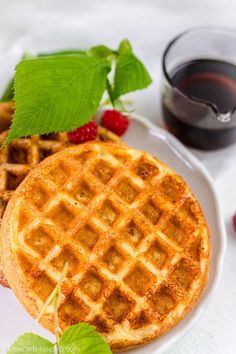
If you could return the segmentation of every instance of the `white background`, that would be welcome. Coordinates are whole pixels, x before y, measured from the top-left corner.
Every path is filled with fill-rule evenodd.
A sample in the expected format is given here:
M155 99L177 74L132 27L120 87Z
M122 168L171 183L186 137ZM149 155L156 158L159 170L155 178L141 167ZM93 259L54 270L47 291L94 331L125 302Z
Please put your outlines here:
M81 36L87 38L96 44L103 43L116 46L119 40L126 37L130 39L136 51L145 62L152 74L155 83L148 90L134 95L137 111L148 117L157 124L162 124L159 106L161 72L160 67L160 57L167 42L180 31L189 27L201 24L208 25L224 25L236 27L236 0L228 0L128 0L92 0L12 0L4 1L0 0L0 63L2 54L7 52L12 45L30 32L37 31L47 31L47 27L63 28L65 24L74 25L81 31ZM235 340L236 332L236 234L233 230L231 218L236 209L236 144L228 148L215 152L208 153L193 151L208 169L214 179L216 188L219 196L226 225L228 246L222 279L217 293L210 306L194 328L178 343L167 353L172 354L234 354L236 350ZM4 67L0 67L0 91L4 90L1 78L4 73ZM12 319L12 326L16 324L17 319ZM1 316L0 321L6 321Z

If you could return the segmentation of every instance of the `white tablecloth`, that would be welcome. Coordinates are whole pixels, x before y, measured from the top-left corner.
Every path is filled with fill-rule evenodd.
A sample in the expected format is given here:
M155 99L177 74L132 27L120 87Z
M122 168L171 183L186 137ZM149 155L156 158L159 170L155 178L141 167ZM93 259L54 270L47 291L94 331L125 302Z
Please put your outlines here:
M208 25L212 24L232 26L236 28L236 0L200 0L196 1L184 0L122 0L118 1L106 0L42 0L38 1L28 0L12 0L6 1L0 0L0 58L12 45L32 31L45 31L49 28L54 27L58 29L75 25L81 32L82 37L89 38L92 43L105 43L115 46L119 40L126 37L130 39L136 51L150 69L155 82L148 90L134 95L137 111L148 117L157 124L161 124L159 104L160 88L160 56L167 41L183 29L201 24ZM222 279L217 293L210 306L194 328L170 350L168 354L235 354L236 316L236 234L233 230L231 217L236 209L236 145L227 148L216 152L203 152L193 151L201 160L213 176L225 219L228 241L228 246ZM0 78L4 73L5 68L0 66ZM0 79L0 90L2 91L3 85Z

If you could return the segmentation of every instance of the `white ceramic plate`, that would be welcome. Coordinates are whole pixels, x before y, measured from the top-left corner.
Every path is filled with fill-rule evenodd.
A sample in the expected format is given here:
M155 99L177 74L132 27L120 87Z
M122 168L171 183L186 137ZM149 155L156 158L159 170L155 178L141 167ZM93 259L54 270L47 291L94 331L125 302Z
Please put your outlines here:
M209 282L199 302L183 321L182 321L168 333L152 343L145 346L139 349L131 350L129 354L159 354L164 352L169 348L194 325L210 302L218 284L220 278L226 245L226 240L224 226L212 180L202 165L179 141L166 131L157 127L138 115L134 115L129 129L124 139L128 144L136 148L147 151L157 156L171 167L186 180L194 192L200 202L212 234L212 253ZM5 353L7 348L19 334L25 331L33 332L44 335L50 339L51 335L34 322L24 310L9 289L0 288L0 352Z
M213 182L207 172L201 164L177 139L167 132L150 123L145 119L137 115L133 115L132 123L125 137L125 141L130 145L139 149L145 150L158 157L170 166L185 179L192 189L200 202L212 234L212 253L209 282L200 300L195 308L190 312L188 316L168 333L152 343L145 346L139 349L129 351L129 354L159 354L163 353L168 349L192 327L209 304L216 289L220 278L226 245L226 239L223 221L213 184ZM100 41L93 38L94 43L91 43L91 38L85 38L78 34L74 26L64 28L60 28L60 34L54 31L43 33L41 28L39 32L32 35L28 35L15 43L0 58L0 67L4 69L5 75L1 76L0 91L11 76L15 65L25 50L35 53L39 51L50 51L68 48L76 48L79 42L83 48ZM6 353L8 347L18 336L24 332L34 332L43 335L48 338L53 338L50 334L40 326L29 316L18 302L10 290L2 288L0 288L0 353Z

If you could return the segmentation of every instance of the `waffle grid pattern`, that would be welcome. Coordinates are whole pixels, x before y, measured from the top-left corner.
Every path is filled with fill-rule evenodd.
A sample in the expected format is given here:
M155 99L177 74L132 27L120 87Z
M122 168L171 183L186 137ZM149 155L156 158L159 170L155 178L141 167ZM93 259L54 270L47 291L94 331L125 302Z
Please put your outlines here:
M51 134L38 136L33 136L29 138L24 138L16 139L0 151L0 219L2 218L7 204L12 194L26 176L36 165L47 157L72 145L68 140L67 133L59 133L55 134ZM104 141L120 143L121 141L119 137L102 127L99 127L98 140L100 141ZM4 131L0 136L0 144L3 144L7 136L8 131Z
M26 138L16 139L4 148L0 153L0 217L2 218L7 204L13 192L23 180L30 171L33 168L41 161L48 156L56 152L61 150L69 145L66 133L54 134L56 135L51 134L47 136L34 136L30 138ZM0 139L1 144L5 141L8 131L1 134Z
M60 133L56 134L52 134L37 136L33 136L29 138L22 138L13 140L10 144L4 147L0 152L0 225L7 205L16 188L17 188L27 175L36 165L47 157L72 145L68 140L67 133ZM103 127L99 126L98 131L98 141L113 142L121 144L122 142L120 138ZM0 284L7 287L9 286L3 274L0 269ZM0 134L0 144L3 144L9 131L7 130ZM9 124L12 113L12 105L10 101L6 107L10 110L8 122ZM5 108L0 103L0 118L3 119L1 108Z
M70 269L67 281L63 284L63 291L59 311L59 317L62 328L80 321L87 321L96 325L99 330L111 339L115 331L125 325L131 330L141 330L146 326L151 325L157 329L162 326L163 321L170 319L174 310L181 307L191 288L194 289L194 281L198 281L204 261L204 229L197 228L203 222L198 204L182 180L160 162L146 154L142 154L132 149L110 148L104 151L101 145L93 144L86 152L72 154L66 162L58 158L54 167L47 175L46 168L42 171L44 177L37 180L37 186L32 179L32 194L29 180L27 188L29 194L24 196L18 219L24 221L22 227L19 222L20 239L14 241L18 250L18 258L22 265L22 270L30 274L32 297L37 299L39 309L49 295L58 280L65 263L69 263Z

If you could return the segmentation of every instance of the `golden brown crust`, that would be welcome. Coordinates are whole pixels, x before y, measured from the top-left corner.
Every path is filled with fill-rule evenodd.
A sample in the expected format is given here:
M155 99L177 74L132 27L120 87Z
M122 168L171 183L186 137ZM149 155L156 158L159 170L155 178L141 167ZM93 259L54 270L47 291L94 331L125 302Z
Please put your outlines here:
M14 191L29 172L32 169L41 161L45 158L72 145L68 139L67 133L60 133L58 134L50 134L47 136L35 136L27 138L21 138L13 140L10 144L4 147L0 152L0 225L6 207L9 200ZM14 106L14 102L8 102L4 103L0 103L0 130L7 125L8 129L12 118L12 114ZM108 142L123 144L122 140L115 134L109 131L105 128L101 126L98 126L98 134L97 141ZM3 273L0 268L0 286L9 287L9 285ZM8 130L6 130L0 134L0 144L3 144L8 134Z
M58 278L58 255L71 259L70 276L64 284L60 304L59 314L62 328L79 321L85 321L95 324L114 351L124 350L147 343L163 334L184 318L198 299L207 281L210 256L210 237L202 212L193 194L185 182L163 163L147 154L124 146L98 143L90 143L74 148L69 148L45 160L29 174L12 196L3 219L1 234L2 266L7 279L17 297L32 317L36 317L48 293ZM40 239L48 249L45 256L40 246L35 246L32 228L39 221L40 225L46 224L45 229L40 231ZM32 197L33 193L37 194L36 188L43 183L48 200L43 206L39 199ZM42 318L41 324L53 332L53 314L49 311ZM88 193L84 183L81 191L81 179L85 180L93 190L92 196ZM74 192L79 180L80 193L76 198ZM52 241L49 236L51 220L53 226ZM74 271L75 258L80 260ZM51 241L56 243L56 250L51 245ZM100 201L105 195L105 200Z

